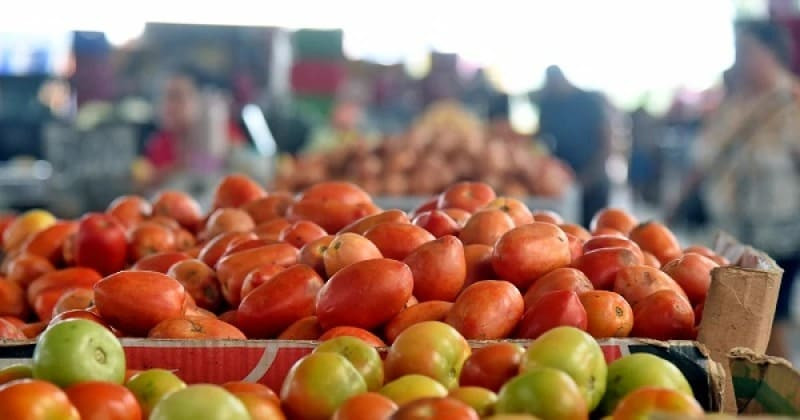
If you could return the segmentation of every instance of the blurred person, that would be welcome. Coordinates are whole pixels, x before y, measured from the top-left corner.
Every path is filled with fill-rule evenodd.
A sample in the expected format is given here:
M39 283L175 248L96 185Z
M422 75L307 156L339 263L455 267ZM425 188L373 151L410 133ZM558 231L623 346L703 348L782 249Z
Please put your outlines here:
M776 311L776 321L768 353L785 357L787 350L782 333L790 315L792 286L800 266L800 97L797 82L790 72L791 48L788 36L773 22L747 21L736 24L736 58L732 70L726 73L727 94L720 107L709 119L696 145L695 168L682 201L688 201L693 194L698 195L712 226L730 232L742 241L768 253L784 270Z
M596 212L608 205L611 183L605 167L611 152L611 130L606 101L600 94L583 90L572 84L558 66L549 66L546 71L544 86L535 96L534 100L539 106L539 131L537 136L552 147L554 155L567 163L575 171L578 181L582 187L582 223L587 226Z

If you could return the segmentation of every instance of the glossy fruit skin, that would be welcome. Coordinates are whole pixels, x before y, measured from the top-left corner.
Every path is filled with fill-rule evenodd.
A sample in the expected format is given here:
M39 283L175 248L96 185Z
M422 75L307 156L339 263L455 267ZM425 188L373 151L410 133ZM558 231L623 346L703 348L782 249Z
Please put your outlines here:
M459 234L459 237L465 245L474 244L483 244L493 246L502 235L515 227L515 223L509 215L501 210L495 209L485 209L475 213L469 218Z
M431 233L434 237L439 238L446 235L458 235L461 230L461 226L451 217L441 210L430 210L421 213L415 216L411 223L424 229Z
M107 215L99 213L90 213L81 218L76 235L75 252L75 257L77 265L94 269L101 274L106 275L122 270L127 262L127 240L124 228L114 219Z
M694 329L695 321L693 308L685 298L672 290L663 290L652 294L642 300L633 307L634 323L631 335L637 337L651 338L660 340L681 339L693 340L695 333Z
M52 315L54 317L63 312L74 310L86 309L94 305L94 294L92 289L84 288L76 288L66 291L58 300L53 308Z
M703 418L705 414L701 405L693 398L675 390L645 387L632 392L619 402L613 413L613 420L633 420L648 417L657 414L662 415L685 416L685 418Z
M251 420L287 420L281 409L279 403L276 403L254 394L248 393L241 394L233 393L233 394L239 401L243 403L248 413Z
M560 224L559 226L565 233L570 234L584 241L589 240L592 236L590 232L583 227L577 224L567 223L565 224Z
M19 328L10 322L4 319L0 319L0 338L4 339L15 340L22 340L26 339L26 337Z
M226 207L238 208L252 201L265 197L267 194L263 188L250 178L242 174L231 174L224 177L216 187L212 203L214 209Z
M404 261L412 271L414 282L413 294L419 301L438 300L452 301L459 293L463 287L466 276L466 263L462 244L455 236L445 236L424 244L411 253Z
M646 387L655 387L675 390L693 398L692 389L680 370L671 363L654 355L646 353L633 353L617 360L608 365L608 386L600 407L601 413L612 413L620 400L635 390Z
M524 310L524 303L523 298L518 289L510 282L495 280L485 280L469 286L459 295L446 317L445 322L453 326L467 339L488 340L499 339L508 337L522 317Z
M470 386L462 386L449 392L448 397L458 400L472 407L479 416L484 417L491 413L497 400L497 395L493 392L485 388Z
M8 281L13 282L24 289L39 277L50 272L55 271L55 267L44 257L36 255L23 253L15 256L9 261L6 272Z
M186 384L173 373L167 370L161 369L149 369L135 374L124 384L134 395L139 403L142 411L145 416L149 416L154 406L164 397L170 393L186 388Z
M552 271L539 278L526 292L524 296L525 308L530 308L543 294L558 290L572 290L579 294L583 292L595 289L592 284L582 272L574 268L562 267Z
M305 317L295 322L285 329L278 337L278 339L287 340L318 340L323 333L323 329L319 324L317 316L308 316L310 317Z
M121 345L117 339L109 330L94 322L80 319L70 319L51 326L41 334L33 355L33 378L49 381L63 388L83 381L104 381L119 384L123 383L125 372L125 355Z
M55 316L50 320L49 325L53 325L61 321L75 318L88 320L97 323L106 328L110 331L114 332L110 326L97 314L89 310L84 310L76 309L72 310L66 311Z
M204 262L208 266L213 268L225 252L229 245L237 241L244 241L258 238L254 233L228 232L219 235L209 240L201 249L197 258Z
M19 420L47 420L51 419L66 420L80 420L81 418L77 410L70 402L66 394L53 384L44 381L27 379L20 379L0 386L0 418Z
M398 407L392 400L378 393L372 392L360 394L350 398L336 410L331 420L387 420L397 411Z
M571 258L571 261L574 262L578 258L583 255L584 252L583 249L585 241L569 233L565 233L568 240Z
M661 265L660 261L652 254L646 251L643 251L644 262L644 266L645 265L658 269L662 266Z
M556 369L547 367L536 367L512 379L502 387L498 394L498 400L495 406L495 412L499 414L508 413L529 413L539 418L554 419L588 419L588 407L578 387L568 374Z
M77 222L67 221L60 221L30 236L23 244L20 250L23 253L37 255L46 258L54 265L61 265L64 263L62 247L67 238L71 235L77 232L78 226Z
M640 246L642 250L652 253L659 260L662 265L670 261L679 257L682 253L679 242L672 232L665 226L658 222L650 221L638 225L630 231L629 237Z
M283 383L280 395L282 403L288 417L292 418L313 420L330 418L341 405L350 398L367 391L367 386L362 376L348 360L339 354L330 352L317 352L304 357L294 364Z
M587 313L587 332L596 338L625 337L629 335L633 325L633 310L626 300L620 295L614 292L606 291L587 291L578 295L583 306Z
M336 233L340 234L348 232L364 235L369 229L379 224L386 223L410 223L410 221L407 214L400 210L392 209L394 210L388 210L361 218L346 226Z
M327 236L327 232L318 225L309 221L297 221L280 232L279 239L288 243L299 249L311 241Z
M619 270L615 277L613 291L621 295L634 307L642 300L654 293L663 290L672 290L685 297L685 294L678 284L667 274L655 268L647 266L629 266Z
M525 203L512 197L498 197L486 205L485 208L489 209L490 208L498 209L509 215L514 222L515 226L519 226L530 223L534 221L533 215Z
M441 195L436 195L429 198L418 205L410 214L412 218L426 211L437 209L438 202Z
M379 249L370 241L364 237L355 233L346 232L336 235L322 254L323 264L328 277L330 277L343 268L351 264L361 261L380 258L383 257Z
M464 363L471 353L470 347L466 340L451 326L437 321L426 321L411 326L401 333L392 344L385 358L385 371L387 380L392 380L405 375L414 374L425 375L439 382L449 389L456 387Z
M464 287L468 286L478 281L498 278L492 266L492 259L493 247L481 244L464 245L464 251L466 266L466 274Z
M565 223L561 215L554 211L548 210L533 210L532 213L534 221L559 225Z
M145 257L136 262L131 268L131 270L140 271L152 271L164 274L166 274L170 267L180 261L186 260L191 258L187 253L172 251L173 252L168 252L153 254Z
M638 264L638 260L635 254L627 248L604 248L598 249L585 253L571 264L572 267L578 269L583 272L592 283L595 289L600 290L610 290L613 286L616 274L620 270L624 267L632 266Z
M257 238L267 240L278 240L283 229L291 225L290 221L284 218L276 218L258 225L254 228L252 232Z
M315 353L324 352L331 352L339 354L346 358L364 378L368 391L377 391L382 387L384 378L383 363L379 353L372 345L364 341L354 337L344 336L340 336L321 342L313 352Z
M193 232L196 232L203 217L201 209L198 203L189 195L180 191L166 190L158 194L154 199L152 213L155 216L163 216L171 218L178 222L181 226Z
M213 385L202 384L198 385L192 385L174 392L167 395L156 404L149 416L149 420L199 420L203 419L226 420L250 420L250 416L244 404L236 397L221 387Z
M637 219L624 210L613 208L606 208L595 214L590 224L590 229L594 231L599 228L611 228L627 235L638 223Z
M65 390L70 401L77 409L82 419L132 420L140 420L142 416L141 409L135 397L128 389L121 385L104 382L83 382L71 386Z
M148 338L161 339L216 339L245 340L246 336L238 329L232 325L218 319L205 317L195 317L187 316L180 318L176 318L165 320L156 325L148 334Z
M384 328L384 335L389 343L392 343L400 333L412 325L425 321L444 321L453 304L452 302L432 300L407 307L388 322Z
M388 398L398 405L402 406L412 401L423 398L434 397L443 397L448 394L448 390L442 384L427 376L416 374L409 374L400 377L388 383L380 390L380 394Z
M524 348L517 343L493 343L474 350L463 366L460 376L459 382L461 386L470 386L481 387L496 392L509 380L518 374L520 365L523 359L525 352Z
M317 295L323 285L323 281L315 271L308 266L297 264L277 274L255 289L243 299L237 310L237 324L250 338L272 338L301 318L314 315Z
M445 208L440 210L444 212L444 213L451 217L459 226L463 228L467 221L471 216L472 213L462 209L456 208Z
M301 201L338 201L347 204L354 204L371 203L371 198L365 191L358 186L352 183L339 181L327 181L317 183L303 191L298 200Z
M274 264L288 266L295 264L297 260L298 250L290 245L283 243L277 243L239 252L220 259L215 267L223 295L228 303L235 307L241 303L241 288L245 278L250 271L266 264Z
M124 332L138 336L146 336L148 332L160 322L168 319L181 317L186 297L184 288L179 282L164 274L153 272L122 271L111 275L98 282L94 288L96 306L99 313L108 323ZM147 302L146 306L141 304Z
M606 389L607 367L602 350L593 337L585 332L573 327L559 327L550 330L542 335L529 346L522 363L521 372L527 372L543 366L558 369L568 374L575 382L582 394L590 411L597 407Z
M339 337L352 337L357 338L376 348L387 347L384 341L370 332L362 328L345 326L338 326L340 327L335 327L328 330L319 337L319 341L327 341Z
M0 386L5 384L16 380L25 379L32 379L32 369L30 365L26 364L13 364L0 368Z
M610 235L599 235L586 240L583 246L583 251L584 253L603 248L626 248L632 251L636 256L639 264L644 264L644 257L641 249L636 243L628 239Z
M319 200L301 200L293 203L289 206L286 217L289 221L308 220L317 224L328 232L337 232L346 226L364 217L378 213L379 209L375 205L370 202L366 202L355 204L348 204L341 201Z
M494 191L488 184L480 182L461 182L452 185L445 190L440 196L437 203L439 209L454 208L458 208L472 213L485 206L497 197Z
M286 267L275 264L267 264L253 270L247 274L242 284L241 295L243 299L254 290L261 285L265 283L273 277L286 269Z
M292 201L291 195L287 193L271 193L268 196L256 199L245 204L241 208L249 213L253 220L257 225L274 219L283 218L288 208Z
M328 329L339 325L360 327L368 330L387 322L401 311L412 294L413 280L411 270L403 262L387 259L373 259L354 263L340 270L326 282L317 296L316 313L323 328Z
M570 290L559 290L543 294L525 313L519 324L516 336L520 338L536 338L550 329L561 326L572 326L585 331L588 323L586 312L581 303L577 294Z
M133 195L128 195L115 198L106 209L106 213L113 217L124 226L127 228L131 228L143 220L151 216L152 212L152 207L150 203L141 196Z
M276 404L280 405L280 400L276 394L268 387L262 384L252 382L238 381L231 381L221 385L223 388L235 395L248 394L253 394L266 399Z
M326 235L310 242L301 248L298 257L298 262L306 265L314 269L319 274L327 278L327 276L324 264L324 253L333 241L335 237L330 235Z
M538 278L550 271L568 265L571 260L571 256L567 239L565 233L556 226L548 223L536 222L518 227L507 232L497 241L493 254L492 265L496 273L503 279L511 282L524 291Z
M198 235L200 239L210 239L222 233L231 232L250 232L255 228L255 224L249 214L243 210L236 208L219 208L210 214L203 231Z
M697 253L686 253L681 257L666 264L662 269L666 273L672 277L684 291L692 304L696 305L704 302L711 282L711 271L720 265L710 259Z
M151 222L146 222L138 225L131 230L129 234L129 249L128 253L130 260L134 262L147 256L159 253L172 251L176 249L175 236L171 230L161 225Z
M179 282L199 307L212 311L216 311L220 308L222 301L222 297L219 282L213 269L198 259L187 259L176 263L171 266L166 274Z
M32 235L56 223L55 217L47 211L37 209L28 211L12 220L3 230L2 241L3 249L7 251L16 250L27 239Z
M392 416L392 420L421 420L432 419L473 420L478 420L479 416L475 410L464 402L453 398L445 397L438 397L434 398L425 398L413 401L400 407L398 411Z
M32 304L37 296L45 292L52 290L63 290L71 288L91 288L103 278L95 271L89 268L81 267L71 267L47 273L41 276L29 285L27 292L27 296L28 302Z
M394 259L401 261L422 245L435 239L434 236L424 229L418 226L406 223L383 223L373 227L365 233L364 237L374 243L384 257Z
M6 279L0 279L0 316L11 316L19 318L26 318L29 313L29 310L25 293L19 285Z

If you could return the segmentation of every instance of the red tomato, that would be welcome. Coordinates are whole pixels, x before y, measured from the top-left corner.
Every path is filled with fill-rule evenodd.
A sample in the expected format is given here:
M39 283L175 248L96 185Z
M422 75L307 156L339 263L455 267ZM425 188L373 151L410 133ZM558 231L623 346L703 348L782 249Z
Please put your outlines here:
M27 291L28 302L33 305L37 296L45 292L52 290L64 290L72 288L91 288L103 278L94 270L90 268L80 267L72 267L51 272L43 275L30 284Z
M232 174L224 177L217 186L214 194L212 206L215 209L227 207L236 208L240 207L248 203L261 198L267 195L263 188L247 176L240 174Z
M518 337L535 339L543 333L555 327L562 326L572 326L585 331L588 323L587 314L577 294L570 290L558 290L542 295L526 312L519 324Z
M193 232L196 232L202 219L202 212L198 203L187 194L179 191L171 191L163 191L156 196L153 202L153 207L152 212L154 216L163 216L171 218L175 220L183 227Z
M6 272L8 280L17 284L23 288L27 288L29 284L44 274L54 271L55 267L44 257L36 255L23 253L11 258L7 266Z
M331 419L332 420L387 420L397 411L398 407L392 400L380 394L373 392L367 392L350 398L340 406Z
M563 267L552 271L539 278L526 292L524 296L525 307L529 308L543 295L550 292L558 290L572 290L579 294L585 291L593 290L592 284L582 272L573 268Z
M458 208L472 213L485 206L497 197L492 187L485 183L479 182L461 182L452 185L445 190L440 196L437 205L439 209L454 208Z
M282 230L279 236L279 240L284 241L298 248L301 248L306 244L314 240L318 239L327 235L327 232L318 225L309 221L298 221L287 227Z
M295 264L297 260L298 250L292 246L285 243L278 243L242 251L222 258L215 267L224 298L233 306L238 306L241 301L241 290L245 277L254 269L267 264L274 264L288 266Z
M493 254L492 265L496 273L503 279L511 282L524 291L541 276L557 268L564 267L570 263L571 257L568 240L565 233L555 225L542 222L534 222L510 230L501 237L495 245Z
M416 400L402 406L399 409L392 417L393 420L434 420L438 419L459 420L478 420L479 416L475 410L465 403L453 398L443 397L438 398L425 398Z
M361 328L342 326L335 327L327 331L319 337L319 341L325 341L336 337L345 336L357 338L375 347L385 347L386 343L378 337L368 331Z
M277 338L281 340L317 340L323 334L323 330L318 321L317 316L308 316L310 317L305 317L295 322L284 330Z
M440 210L431 210L420 213L414 218L412 223L425 229L438 238L447 235L458 235L462 227L451 217L442 211Z
M243 241L255 239L258 237L253 233L231 232L221 234L208 241L202 248L197 258L202 261L210 267L214 267L218 261L230 245L238 241Z
M40 256L45 258L55 265L62 265L64 261L62 248L64 243L69 236L77 232L78 226L77 222L67 221L60 221L49 227L32 235L22 246L21 252Z
M606 291L587 291L580 294L579 297L587 313L587 317L588 323L587 330L594 338L627 337L631 330L633 325L633 312L628 302L620 295L614 292Z
M473 284L466 288L458 297L446 317L445 322L457 329L465 338L470 339L488 340L505 338L509 336L522 316L524 309L524 301L518 289L511 282L492 280L485 280Z
M156 325L148 334L148 338L163 339L221 339L242 340L246 339L245 335L238 329L232 325L215 318L205 317L195 317L188 316L181 318L174 318L165 320Z
M29 313L28 304L26 298L25 293L21 287L15 283L5 279L0 279L0 316L12 316L20 318L26 318Z
M463 287L467 271L463 245L456 237L448 235L421 245L403 260L410 268L413 274L414 284L413 294L419 301L438 300L451 301L456 298Z
M675 280L685 292L693 306L704 302L711 282L711 271L715 268L719 266L716 262L702 255L695 253L686 253L681 257L666 264L662 269L666 273Z
M188 294L192 296L197 306L212 311L218 310L222 303L222 297L219 282L213 269L208 266L201 261L196 259L187 259L176 263L171 266L166 274L175 279L182 284Z
M685 339L694 339L694 328L695 322L693 309L685 298L672 290L662 290L649 295L633 307L634 321L631 336L649 338L660 340Z
M164 274L168 271L171 266L181 261L192 258L187 253L181 252L165 252L150 255L143 258L136 262L131 268L131 270L140 271L152 271Z
M497 392L509 380L518 374L524 353L524 347L514 343L494 343L474 350L463 366L458 383L462 386L479 386Z
M127 240L124 228L113 217L99 213L89 213L80 219L77 233L75 247L75 256L77 265L92 268L104 275L110 274L121 270L125 267L127 260Z
M77 409L73 406L65 393L54 385L44 381L38 380L24 379L10 382L0 387L0 418L4 419L25 420L48 420L52 419L65 420L80 420L81 417Z
M256 224L261 224L276 219L284 217L289 206L293 202L291 195L284 193L271 193L270 195L249 202L241 208L248 212Z
M277 395L268 387L262 384L242 381L232 381L222 384L221 386L228 391L235 394L253 394L266 399L276 404L280 404L280 401Z
M151 222L140 223L130 231L129 256L133 262L154 254L172 251L176 249L176 243L173 231L159 224Z
M632 266L638 264L638 259L632 251L626 248L614 247L616 248L603 248L590 251L577 258L571 265L584 273L591 282L596 290L609 290L613 287L616 274L624 267Z
M645 387L634 390L626 396L618 403L613 413L613 419L630 420L663 416L674 418L703 418L705 413L702 407L694 398L679 391L671 389L662 388Z
M99 313L108 323L126 333L138 336L146 336L148 332L160 322L167 319L177 318L182 315L186 294L182 285L177 281L164 274L144 271L123 271L106 277L94 286L96 308Z
M127 420L140 420L142 416L141 409L135 395L124 386L116 384L103 382L83 382L71 386L65 390L69 399L77 409L82 419Z
M401 261L422 245L435 239L429 232L418 226L406 223L383 223L375 226L367 231L364 236L376 245L383 257L394 259Z
M19 328L10 322L4 319L0 319L0 339L21 340L26 339L26 337Z
M136 225L143 220L149 217L152 213L152 205L142 197L134 195L127 195L118 197L112 201L106 211L106 213L113 217L126 228L130 228Z
M384 329L384 334L387 340L392 343L400 333L412 325L425 321L444 321L453 304L451 302L431 300L410 306L404 309L387 323Z

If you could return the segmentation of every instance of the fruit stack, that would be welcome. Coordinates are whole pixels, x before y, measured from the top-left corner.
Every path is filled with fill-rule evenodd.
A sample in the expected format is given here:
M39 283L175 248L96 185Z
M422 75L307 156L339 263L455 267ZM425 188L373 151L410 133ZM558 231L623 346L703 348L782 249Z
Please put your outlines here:
M525 348L513 343L493 343L472 352L468 341L450 325L436 321L419 322L402 332L387 351L384 361L374 346L356 337L340 336L321 343L314 351L294 362L278 393L263 385L238 381L221 385L197 384L187 385L174 373L163 369L127 370L124 348L109 330L94 321L71 319L56 323L43 332L35 348L31 365L17 364L0 369L0 419L77 419L164 420L282 420L445 419L449 420L506 419L588 419L590 414L607 415L616 420L648 418L653 415L700 419L705 415L683 373L670 362L648 353L632 353L607 365L601 348L592 336L574 327L556 327L544 333Z
M462 180L480 179L507 195L521 197L527 196L560 197L573 182L573 175L564 163L537 150L531 140L509 139L489 137L486 129L479 120L455 104L443 103L434 106L405 134L389 137L375 145L362 141L345 144L331 151L284 160L278 169L274 187L283 190L300 191L320 182L330 180L344 180L356 183L373 195L404 196L425 196L440 192L452 183Z
M341 335L355 335L377 345L391 344L404 329L423 321L444 321L468 339L536 338L556 326L574 326L598 338L631 336L665 340L695 338L712 269L727 261L703 247L680 248L672 232L657 222L638 223L629 213L611 208L597 214L590 230L568 223L552 212L531 210L514 198L496 196L492 187L480 182L455 183L411 213L377 208L364 190L345 182L320 182L295 197L280 193L270 194L244 175L229 175L219 183L208 215L187 194L164 190L151 202L132 195L115 200L105 213L88 214L77 221L58 221L45 212L32 211L8 222L2 237L6 256L0 268L0 338L34 338L48 323L71 318L86 318L106 325L119 336L186 339L197 338L323 340Z

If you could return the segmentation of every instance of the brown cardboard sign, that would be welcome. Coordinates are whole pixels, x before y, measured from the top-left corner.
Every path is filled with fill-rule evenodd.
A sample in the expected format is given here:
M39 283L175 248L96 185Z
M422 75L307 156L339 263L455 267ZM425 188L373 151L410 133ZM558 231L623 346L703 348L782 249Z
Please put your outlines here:
M745 348L734 348L729 354L728 359L732 376L733 384L736 390L736 400L739 413L749 414L774 414L788 416L800 416L800 372L792 368L789 362L781 358L766 356Z

